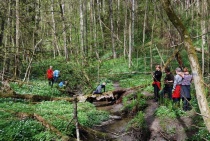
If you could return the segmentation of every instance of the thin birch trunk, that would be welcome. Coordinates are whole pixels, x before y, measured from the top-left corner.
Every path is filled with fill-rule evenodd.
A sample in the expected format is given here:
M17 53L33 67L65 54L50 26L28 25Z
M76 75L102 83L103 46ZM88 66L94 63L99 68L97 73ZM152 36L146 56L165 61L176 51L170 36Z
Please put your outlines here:
M145 38L145 32L147 24L147 14L148 4L148 0L146 0L146 4L145 9L144 18L143 31L143 36L142 47L144 50ZM144 53L144 62L145 68L144 66L145 69L145 73L146 71L146 65L147 67L146 60L146 53Z
M11 23L10 25L11 19L10 21L11 7L11 0L8 0L8 9L7 18L8 16L7 21L6 30L3 32L5 32L4 35L4 46L5 44L4 53L3 64L2 73L2 77L1 78L3 82L4 78L5 72L6 71L6 67L7 63L6 63L8 59L7 58L7 54L9 53L7 53L9 49L8 48L8 32L10 31L10 27Z
M124 32L123 30L124 34L124 42L123 40L124 52L123 50L124 54L124 57L127 56L127 10L128 12L127 7L127 0L125 0L124 3L125 3L124 6L125 11L124 14L125 12L124 19L125 19L124 24Z
M116 56L115 44L114 39L114 33L113 18L113 6L112 8L113 1L111 0L109 0L109 10L110 14L109 12L110 22L111 36L111 41L112 49L113 57L115 60Z
M105 48L105 46L104 33L101 19L101 5L99 1L100 0L97 0L97 4L98 14L98 18L101 32L102 43L102 47Z
M25 74L23 81L23 83L26 79L28 75L28 79L30 75L31 64L33 60L33 57L35 54L36 49L38 46L42 41L42 38L35 46L31 57L27 68Z
M132 19L130 18L129 23L129 30L128 28L129 32L129 44L128 57L128 68L131 68L132 60L132 55L131 57L132 51L132 33L131 29L132 31L131 25L132 27ZM132 16L131 11L130 13L130 17Z
M79 2L80 6L80 47L82 59L84 56L84 28L83 13L83 0L79 0L80 4Z
M207 2L208 1L204 0L202 2L201 12L202 10L201 15L201 24L202 38L202 76L204 76L205 66L205 49L207 40L205 39L207 39L206 36L207 31L205 17L206 19L207 11Z
M66 30L67 29L65 21L65 5L63 1L64 0L60 0L60 5L61 17L62 21L63 33L62 31L63 39L63 46L65 59L68 59L67 45L67 41Z
M75 122L76 130L77 141L80 141L79 126L77 114L77 97L78 96L74 95L74 117L76 124Z
M19 37L20 39L19 30L19 21L20 23L19 18L19 0L16 0L16 37L15 41L16 51L15 58L15 62L14 67L15 65L14 70L15 68L14 72L14 76L16 79L18 71L19 67L18 68L19 64Z
M56 51L60 57L61 56L60 49L59 49L57 37L56 32L56 25L54 17L54 0L51 0L52 4L51 2L51 11L52 25L52 32L53 40L54 48L57 50L54 50L54 57L55 59Z

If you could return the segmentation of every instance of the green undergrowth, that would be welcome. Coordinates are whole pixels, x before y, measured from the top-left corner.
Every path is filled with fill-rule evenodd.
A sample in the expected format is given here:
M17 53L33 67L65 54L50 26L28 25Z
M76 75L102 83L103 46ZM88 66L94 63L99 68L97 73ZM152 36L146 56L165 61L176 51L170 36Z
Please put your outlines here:
M187 115L185 114L187 113L183 111L181 107L182 107L182 103L181 102L179 103L174 103L170 100L166 98L164 98L163 102L159 104L161 105L156 109L155 114L157 117L165 119L163 118L170 118L174 119L179 117Z
M73 104L65 101L48 101L42 102L35 104L22 100L17 100L5 98L6 99L0 99L0 137L0 141L11 140L15 140L20 141L25 140L56 140L60 138L52 132L41 124L33 115L35 113L39 115L45 119L48 123L52 125L64 134L71 136L75 136L75 131L74 120L70 123L73 118ZM91 127L94 125L99 124L103 121L108 119L109 117L108 112L100 111L96 110L95 106L87 102L82 103L78 103L78 120L81 125ZM26 116L20 116L24 114Z
M138 128L143 129L147 128L146 121L145 123L144 113L141 111L140 110L132 120L128 122L127 129L128 130L130 128L137 128L140 129Z
M53 88L50 87L47 80L45 81L37 80L33 80L28 84L24 84L20 85L17 83L10 83L11 88L17 93L20 94L31 94L45 96L57 97L66 96L66 95L61 93L58 89L58 83L54 83L54 84Z
M123 98L123 106L124 104L123 110L124 112L132 114L136 114L137 112L142 110L146 108L147 106L147 105L146 101L145 96L138 92L139 93L134 93L126 96L124 97Z

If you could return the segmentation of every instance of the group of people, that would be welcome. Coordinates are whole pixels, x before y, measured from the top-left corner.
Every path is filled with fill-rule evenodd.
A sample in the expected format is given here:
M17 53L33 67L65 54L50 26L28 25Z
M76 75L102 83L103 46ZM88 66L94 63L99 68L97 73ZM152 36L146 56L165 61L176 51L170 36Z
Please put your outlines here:
M161 80L162 76L161 67L160 65L156 65L155 67L156 69L154 73L153 74L153 84L152 82L154 89L154 101L156 101L156 102L160 100L161 101L164 97L165 99L165 94L167 94L169 99L173 100L174 103L179 103L181 98L183 102L183 109L184 111L191 110L191 107L189 101L191 100L190 87L192 80L192 75L189 73L188 68L185 67L183 70L180 68L176 68L176 74L175 76L171 73L170 68L165 68L165 71L166 75L164 79L164 86L162 90L161 89Z
M59 77L60 75L60 71L56 69L56 70L53 71L53 67L51 65L47 71L47 73L46 73L49 84L49 86L53 87L53 84L57 82L58 82ZM67 83L67 81L60 81L58 85L60 87L64 87Z

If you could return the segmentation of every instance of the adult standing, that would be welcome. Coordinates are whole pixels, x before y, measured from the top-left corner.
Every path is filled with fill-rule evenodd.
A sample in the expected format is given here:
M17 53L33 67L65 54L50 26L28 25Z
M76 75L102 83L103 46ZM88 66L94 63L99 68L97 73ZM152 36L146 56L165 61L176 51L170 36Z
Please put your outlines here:
M161 80L162 74L160 65L156 65L155 68L156 69L154 73L153 74L153 80L154 94L154 101L157 102L159 98L159 92L161 88Z
M192 79L192 75L189 74L188 68L185 67L183 70L183 74L181 74L181 76L183 79L181 85L181 96L183 103L183 109L184 111L191 110L190 104L189 101L191 100L190 87Z
M176 68L175 72L176 70L176 76L174 78L173 90L171 91L173 91L172 98L175 103L179 102L180 100L180 92L181 88L182 78L180 75L182 73L180 68Z
M165 93L169 94L168 95L168 98L171 99L172 99L172 92L174 79L174 75L171 73L170 68L166 67L168 68L165 68L165 71L166 75L164 79L164 87L162 91L160 93L161 98L164 98Z
M60 74L60 71L58 70L54 70L53 72L53 76L54 82L57 82Z
M51 65L47 71L47 78L50 86L53 87L54 80L53 79L53 68L52 70L53 67Z

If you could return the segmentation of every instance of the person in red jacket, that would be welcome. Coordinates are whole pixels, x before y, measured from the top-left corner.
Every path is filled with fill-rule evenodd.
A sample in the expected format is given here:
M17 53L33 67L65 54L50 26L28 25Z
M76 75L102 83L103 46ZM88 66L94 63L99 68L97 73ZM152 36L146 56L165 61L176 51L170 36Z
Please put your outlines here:
M52 88L53 86L54 81L53 76L53 70L51 65L50 67L47 71L47 78L49 82L49 84Z

